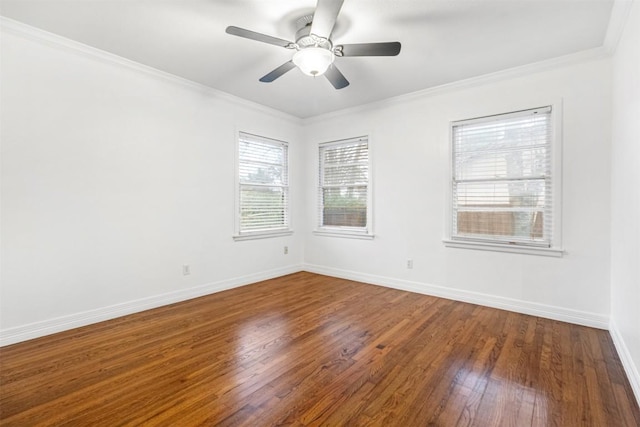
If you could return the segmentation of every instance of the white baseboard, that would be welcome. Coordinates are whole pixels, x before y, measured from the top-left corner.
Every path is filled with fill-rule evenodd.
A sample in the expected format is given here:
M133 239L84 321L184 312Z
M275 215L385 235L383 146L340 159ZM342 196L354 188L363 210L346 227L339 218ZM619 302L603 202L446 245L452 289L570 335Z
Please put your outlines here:
M326 275L413 292L470 303L511 311L576 324L603 329L609 329L609 317L605 315L520 300L435 285L350 271L309 264L304 264L303 269L309 272Z
M614 344L628 379L630 383L636 399L640 406L640 373L632 358L629 350L612 317L610 321L609 330Z
M636 398L640 403L640 374L614 321L603 315L474 292L434 285L309 264L302 264L271 270L203 285L188 289L173 292L47 320L0 331L0 347L80 327L166 305L187 300L297 272L304 271L352 280L412 292L502 309L586 326L609 330Z
M195 298L273 278L301 271L300 264L220 281L186 289L91 310L37 322L0 331L0 347L80 327L162 306Z
M314 273L354 280L366 283L481 305L603 329L610 329L608 316L491 295L428 284L309 264L301 264L207 284L187 289L105 307L7 329L0 331L0 347L83 326L206 295L304 270Z

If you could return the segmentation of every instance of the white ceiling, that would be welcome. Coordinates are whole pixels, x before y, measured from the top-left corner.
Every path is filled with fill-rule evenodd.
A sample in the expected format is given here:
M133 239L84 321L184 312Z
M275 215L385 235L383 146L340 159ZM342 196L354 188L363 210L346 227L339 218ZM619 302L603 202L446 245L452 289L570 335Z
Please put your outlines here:
M336 64L351 83L347 88L336 91L324 77L311 78L294 69L272 83L259 83L260 77L291 58L291 50L225 34L225 27L233 25L294 41L295 19L313 11L316 0L1 0L0 15L13 19L202 84L303 118L371 102L468 78L603 46L614 0L345 0L332 37L334 44L391 41L401 41L402 50L399 56L338 58Z

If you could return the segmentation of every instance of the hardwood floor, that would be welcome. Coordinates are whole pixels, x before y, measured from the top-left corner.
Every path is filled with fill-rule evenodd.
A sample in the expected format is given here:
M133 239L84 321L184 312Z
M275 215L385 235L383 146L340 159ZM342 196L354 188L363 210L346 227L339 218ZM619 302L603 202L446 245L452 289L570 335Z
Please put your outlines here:
M308 273L300 273L6 347L0 349L0 422L4 426L59 425L89 426L140 425L222 425L268 426L272 425L383 426L640 426L640 413L608 332L601 330Z

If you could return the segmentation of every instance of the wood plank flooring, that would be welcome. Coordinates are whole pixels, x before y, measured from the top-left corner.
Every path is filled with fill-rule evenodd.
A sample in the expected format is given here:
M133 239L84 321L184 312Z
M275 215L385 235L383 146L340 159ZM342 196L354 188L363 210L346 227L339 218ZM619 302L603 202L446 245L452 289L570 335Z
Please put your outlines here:
M145 425L190 426L194 425L247 426L295 425L300 426L640 426L640 412L608 332L519 314L308 273L295 274L10 346L0 348L0 423L4 426L86 426Z

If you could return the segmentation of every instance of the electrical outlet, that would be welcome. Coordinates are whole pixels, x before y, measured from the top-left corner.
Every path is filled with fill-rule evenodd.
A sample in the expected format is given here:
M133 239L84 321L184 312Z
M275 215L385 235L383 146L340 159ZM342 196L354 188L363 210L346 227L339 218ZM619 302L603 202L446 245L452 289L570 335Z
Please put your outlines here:
M184 276L190 275L190 265L183 265L182 268L182 272Z
M287 255L289 251L288 250L288 246L284 246L284 254Z
M412 259L408 259L407 262L407 269L413 269L413 261Z

